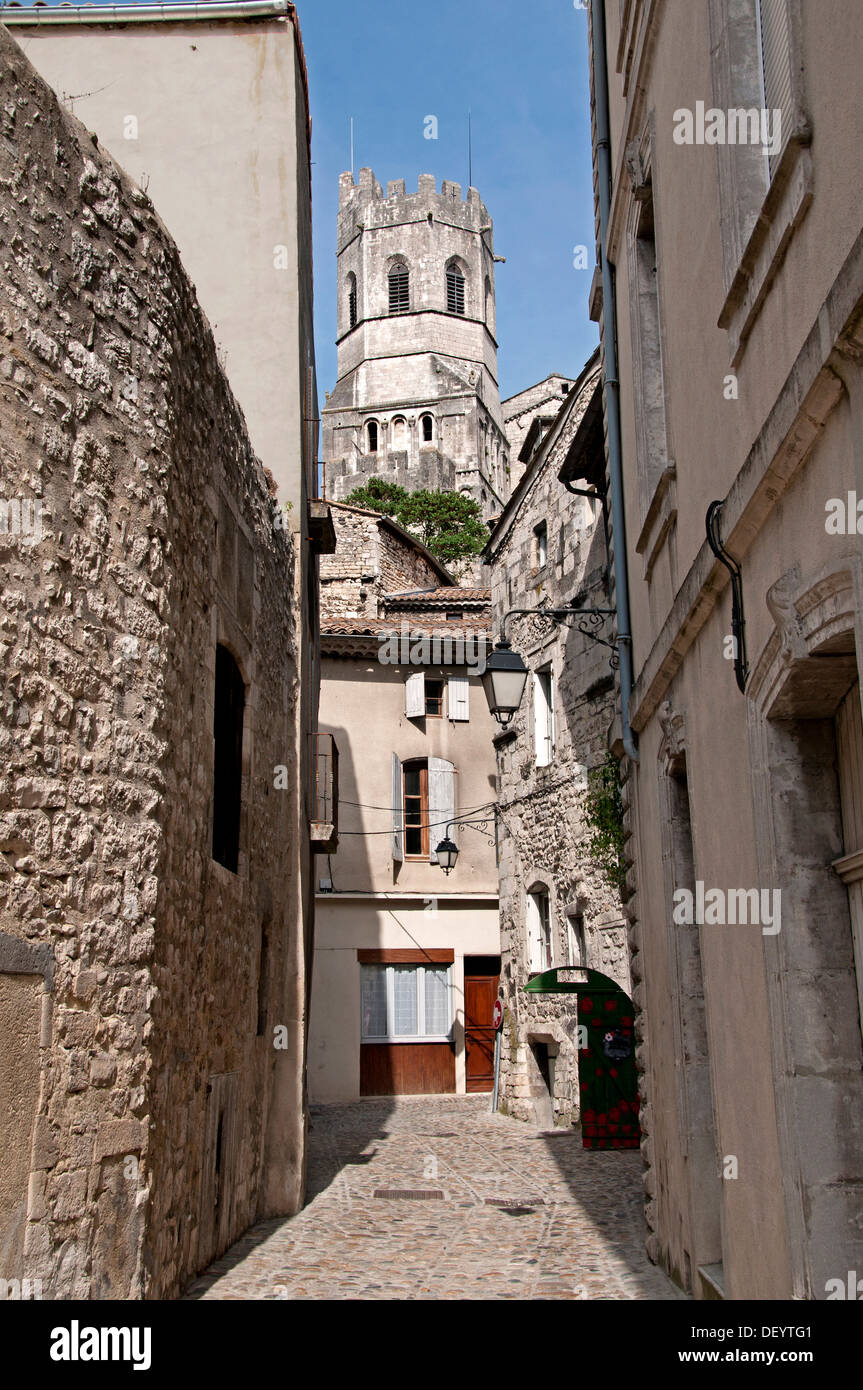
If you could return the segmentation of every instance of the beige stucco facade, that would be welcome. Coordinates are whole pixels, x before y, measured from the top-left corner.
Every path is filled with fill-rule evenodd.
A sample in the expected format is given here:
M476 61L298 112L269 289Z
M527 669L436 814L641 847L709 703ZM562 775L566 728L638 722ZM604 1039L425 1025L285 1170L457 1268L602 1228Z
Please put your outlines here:
M465 963L499 962L498 883L495 847L493 723L479 678L490 616L488 591L457 588L425 548L386 518L342 504L332 504L337 550L322 562L322 664L320 729L333 735L338 748L339 784L338 849L317 859L316 932L309 1061L309 1091L313 1101L346 1100L386 1088L363 1068L364 1030L361 1015L363 953L380 953L380 962L412 968L426 962L449 970L446 1030L448 1040L444 1071L424 1080L419 1068L391 1066L394 1090L437 1089L463 1092L467 1086L464 1005ZM430 792L421 819L427 826L427 844L413 851L406 832L404 768L425 768ZM450 834L460 850L456 867L447 877L432 856L450 822L460 817L482 821L477 826L451 825ZM441 695L440 716L426 715L424 702L434 680ZM430 633L430 648L424 654L407 634ZM407 1036L391 1047L421 1048Z
M861 929L854 854L860 847L855 798L861 783L859 690L861 558L859 535L829 533L829 501L863 489L860 347L863 306L863 240L857 189L863 170L854 124L863 14L854 0L837 0L825 25L822 6L799 0L770 7L783 39L761 74L755 0L605 4L613 185L605 253L616 271L623 480L635 675L630 711L639 760L626 759L633 966L640 1017L648 1250L699 1298L821 1298L863 1260L859 1215L863 1198L863 1052L860 1023ZM759 106L782 111L782 138L768 160L761 148L675 139L700 101L707 110ZM709 890L781 893L781 921L683 926L673 920L675 892ZM745 619L745 694L735 680L730 577L706 541L705 514L719 499L721 542L740 567Z

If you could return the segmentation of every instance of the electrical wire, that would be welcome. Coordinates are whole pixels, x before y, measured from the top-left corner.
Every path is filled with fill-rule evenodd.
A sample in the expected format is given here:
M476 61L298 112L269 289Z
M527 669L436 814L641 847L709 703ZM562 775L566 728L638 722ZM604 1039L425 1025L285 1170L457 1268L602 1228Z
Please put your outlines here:
M342 806L350 806L362 809L370 809L386 811L391 813L402 808L366 803L356 803L339 797L339 804ZM498 803L484 803L473 807L465 808L462 814L466 814L487 809Z

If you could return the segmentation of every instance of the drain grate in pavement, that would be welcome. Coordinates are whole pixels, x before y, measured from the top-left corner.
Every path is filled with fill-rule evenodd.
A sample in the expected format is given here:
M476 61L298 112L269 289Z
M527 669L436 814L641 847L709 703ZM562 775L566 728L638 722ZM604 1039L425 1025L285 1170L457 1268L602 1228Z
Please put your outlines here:
M526 1198L520 1199L506 1198L484 1198L485 1205L507 1208L520 1208L540 1206L545 1205L545 1200L541 1198Z
M374 1191L373 1198L392 1200L443 1200L445 1195L442 1190L398 1189L379 1189Z

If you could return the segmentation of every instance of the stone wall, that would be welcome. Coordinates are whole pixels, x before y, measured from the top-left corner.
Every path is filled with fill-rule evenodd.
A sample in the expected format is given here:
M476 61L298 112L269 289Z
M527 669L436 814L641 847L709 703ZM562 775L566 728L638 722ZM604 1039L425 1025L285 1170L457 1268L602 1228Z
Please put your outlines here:
M571 379L555 373L502 402L504 429L509 447L510 471L509 486L513 491L525 473L525 464L519 460L519 453L535 416L542 414L556 414L571 385Z
M273 793L272 766L296 767L295 542L275 524L275 507L176 249L143 192L134 188L78 122L68 116L1 28L0 256L0 409L3 495L41 503L41 536L0 535L2 697L0 721L0 968L3 1040L19 1026L40 1075L24 1087L16 1150L31 1143L29 1191L4 1192L2 1208L27 1213L25 1238L6 1247L4 1276L42 1278L46 1297L167 1297L260 1213L260 1192L277 1166L286 1209L300 1200L303 1114L278 1155L268 1145L268 1113L275 1088L290 1087L302 1062L301 931L284 904L295 901L296 860L288 827L297 820L298 788ZM240 871L234 875L211 860L215 643L231 649L246 685ZM222 1136L220 1199L213 1192L215 1134ZM32 987L14 999L16 979L34 982L42 994L38 1028ZM273 1051L272 1025L288 1027L288 1050ZM266 1027L259 1038L260 982Z
M512 724L496 738L500 819L500 899L505 1020L502 1038L500 1088L501 1110L531 1122L568 1124L578 1119L578 1068L575 996L525 995L530 972L526 895L537 886L548 892L555 966L570 964L566 917L583 925L586 959L579 963L608 975L629 992L626 932L619 892L589 856L582 810L587 771L604 762L614 707L614 681L609 665L610 650L583 637L575 626L527 616L509 619L506 635L532 672L550 666L555 688L555 735L553 760L546 766L536 766L532 675ZM484 554L491 566L495 632L507 609L564 605L580 594L583 605L609 607L602 509L567 491L557 477L596 384L595 370L570 394L547 441L540 448ZM544 1083L533 1046L545 1046L554 1060L551 1095ZM544 521L547 528L547 564L539 568L534 528ZM607 638L614 631L607 622L601 631Z
M334 554L320 557L320 574L323 622L342 617L379 617L379 596L386 594L434 587L446 581L446 571L432 560L398 527L373 512L333 503L331 513L337 536L337 546Z

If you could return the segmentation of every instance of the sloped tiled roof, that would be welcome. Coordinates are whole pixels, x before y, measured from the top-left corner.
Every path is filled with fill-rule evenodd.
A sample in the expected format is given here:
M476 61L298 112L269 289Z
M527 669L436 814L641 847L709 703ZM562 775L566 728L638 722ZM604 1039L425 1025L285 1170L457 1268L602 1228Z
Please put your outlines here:
M359 617L332 618L321 627L321 635L344 635L377 636L382 634L400 636L400 630L391 619ZM420 635L457 637L460 632L480 633L488 630L489 624L479 615L471 615L458 622L424 622L420 620L410 630Z
M477 605L489 605L491 601L491 590L487 588L462 588L454 586L442 586L437 588L390 593L380 596L387 605L407 607L453 607L466 604Z

